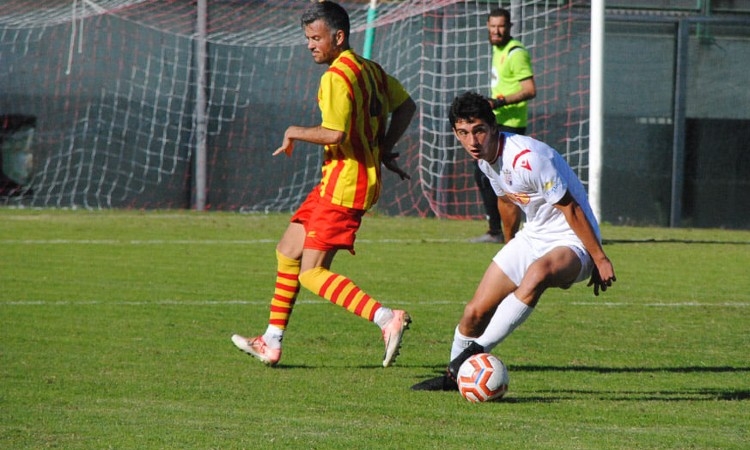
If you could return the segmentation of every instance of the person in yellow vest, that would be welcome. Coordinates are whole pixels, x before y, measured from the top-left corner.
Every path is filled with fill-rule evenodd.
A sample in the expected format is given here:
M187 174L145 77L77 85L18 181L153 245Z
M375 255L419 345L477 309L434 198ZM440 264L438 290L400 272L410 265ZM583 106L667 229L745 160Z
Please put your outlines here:
M410 177L396 163L397 153L393 152L394 146L407 129L416 110L416 104L400 83L384 71L381 66L356 54L349 46L350 23L347 11L333 1L314 2L302 16L301 21L308 47L314 62L329 66L321 78L318 93L318 104L321 111L321 125L311 127L291 126L286 129L281 145L272 155L292 155L295 142L301 141L324 146L322 177L293 216L276 249L277 271L274 294L270 304L270 315L265 333L252 338L234 334L231 339L237 348L271 366L276 365L281 357L281 343L301 286L339 306L379 326L385 346L382 366L389 367L398 355L403 335L412 319L405 311L388 308L362 290L348 277L331 271L330 267L338 250L347 250L354 255L354 242L364 213L378 201L382 182L382 166L406 179Z
M529 53L521 42L511 37L512 24L509 10L497 7L488 14L487 27L492 50L491 96L488 100L492 108L500 131L526 135L528 116L528 101L536 97L536 87ZM519 229L520 220L511 220L513 214L502 214L502 205L498 208L498 200L486 176L475 166L474 177L482 199L489 225L488 232L470 241L475 242L500 243L509 241Z

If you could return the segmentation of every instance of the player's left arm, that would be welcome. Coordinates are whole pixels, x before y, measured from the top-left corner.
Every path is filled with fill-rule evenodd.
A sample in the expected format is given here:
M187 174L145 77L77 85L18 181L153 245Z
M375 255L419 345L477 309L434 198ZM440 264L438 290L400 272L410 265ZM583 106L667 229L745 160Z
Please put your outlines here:
M514 93L504 96L505 104L512 104L519 103L525 101L530 100L536 97L536 85L533 76L528 78L527 78L520 81L520 90Z
M510 53L506 64L510 64L512 76L518 81L520 88L516 92L510 93L505 93L501 96L492 100L492 105L493 109L530 100L536 97L536 86L529 53L526 49L518 48L514 48Z
M505 106L518 103L536 98L536 85L533 76L519 81L520 88L517 92L505 95L500 95L495 98L488 99L492 108L495 109Z
M581 207L568 191L563 196L561 200L556 203L554 207L563 213L569 225L582 242L585 248L591 256L595 266L589 285L593 287L595 296L599 294L599 289L603 292L607 290L616 279L613 266L610 260L604 251L591 223L589 221Z
M400 155L392 151L400 138L401 138L408 128L415 113L417 108L416 104L403 87L394 77L387 76L389 96L394 105L399 105L390 112L390 118L387 129L379 145L383 164L387 169L399 175L402 180L407 179L411 177L397 165L396 159Z
M398 141L407 130L416 111L416 104L412 98L410 96L392 112L386 133L380 145L381 151L384 155L389 155L393 154L393 149Z

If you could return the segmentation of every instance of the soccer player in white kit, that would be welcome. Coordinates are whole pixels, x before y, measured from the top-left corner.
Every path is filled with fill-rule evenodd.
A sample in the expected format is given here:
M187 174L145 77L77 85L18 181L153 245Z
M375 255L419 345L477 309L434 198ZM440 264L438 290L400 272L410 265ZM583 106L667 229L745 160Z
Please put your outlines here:
M567 288L590 277L589 286L593 286L595 296L606 290L616 280L613 265L602 248L599 226L590 206L584 186L561 155L548 145L530 137L498 131L491 107L485 98L477 93L467 92L454 100L448 116L453 132L469 155L476 160L497 194L500 213L520 220L522 212L525 216L524 226L493 258L455 329L447 373L443 376L426 380L413 386L413 390L457 390L456 375L462 363L473 354L489 352L528 318L544 291L549 287Z

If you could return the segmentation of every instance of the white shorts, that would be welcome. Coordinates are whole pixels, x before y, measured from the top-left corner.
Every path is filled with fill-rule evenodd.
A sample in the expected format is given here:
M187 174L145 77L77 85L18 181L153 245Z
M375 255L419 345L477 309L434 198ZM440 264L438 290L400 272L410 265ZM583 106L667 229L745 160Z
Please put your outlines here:
M503 246L499 252L494 256L493 260L504 273L518 286L532 263L556 247L567 247L576 253L581 263L581 270L574 282L575 283L583 281L589 278L594 266L591 256L585 249L582 243L577 238L564 237L553 239L542 239L530 237L522 228L513 239Z

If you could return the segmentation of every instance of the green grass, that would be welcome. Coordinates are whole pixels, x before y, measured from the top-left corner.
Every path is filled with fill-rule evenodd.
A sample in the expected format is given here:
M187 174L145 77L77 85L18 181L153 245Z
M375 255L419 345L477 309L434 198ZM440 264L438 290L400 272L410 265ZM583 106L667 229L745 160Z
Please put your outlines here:
M596 298L583 282L569 290L549 290L530 319L494 352L509 365L512 385L502 402L471 405L455 393L410 392L411 384L444 371L455 324L497 246L464 242L485 229L482 222L367 216L358 238L356 257L341 252L333 266L386 305L407 309L415 319L395 367L381 368L382 345L378 328L303 290L285 339L285 353L279 368L268 368L235 350L229 340L231 333L260 333L265 329L275 270L274 249L289 215L242 215L225 213L36 211L0 209L0 449L254 449L258 448L437 449L533 448L537 449L748 448L750 415L750 320L750 232L736 231L603 227L603 233L619 279L613 288Z

